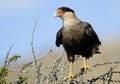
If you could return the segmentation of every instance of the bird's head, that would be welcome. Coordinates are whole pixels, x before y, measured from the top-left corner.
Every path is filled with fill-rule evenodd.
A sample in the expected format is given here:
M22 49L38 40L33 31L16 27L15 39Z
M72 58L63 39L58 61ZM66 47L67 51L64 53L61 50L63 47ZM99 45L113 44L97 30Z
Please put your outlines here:
M58 8L54 14L54 17L59 17L63 19L68 17L69 18L74 16L75 15L74 10L70 9L72 8L65 7L62 7Z

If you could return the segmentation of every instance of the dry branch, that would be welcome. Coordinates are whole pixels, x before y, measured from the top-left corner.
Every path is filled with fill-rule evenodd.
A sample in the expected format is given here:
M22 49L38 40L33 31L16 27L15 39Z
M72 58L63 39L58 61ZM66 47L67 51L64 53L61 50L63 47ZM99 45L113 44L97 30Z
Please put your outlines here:
M80 70L80 72L75 74L75 76L72 80L64 82L66 81L62 80L64 79L64 75L63 73L66 69L66 68L69 64L68 60L67 59L63 59L64 55L64 53L62 57L61 55L60 58L56 59L53 64L53 65L46 68L44 69L46 69L50 72L46 73L40 72L39 75L40 79L41 78L40 82L42 83L55 84L65 84L63 83L68 84L93 84L97 82L98 81L103 81L102 84L105 84L107 82L108 84L113 83L120 83L120 80L116 80L112 79L113 75L115 74L120 75L120 71L115 71L115 70L118 64L119 66L120 62L120 61L114 61L110 62L98 63L93 65L92 68L101 67L99 66L104 67L106 65L113 65L111 64L115 65L115 67L111 67L108 71L101 75L99 75L96 77L89 79L84 80L84 74L82 70ZM25 70L25 68L30 67L31 69L31 65L35 62L34 61L30 61L32 62L28 62L26 65L25 63L21 69L21 72L24 72ZM51 51L52 52L51 50L49 51L42 56L44 56L48 55ZM78 56L76 59L76 60L80 60ZM35 59L38 61L42 58L37 58L39 59ZM42 64L39 65L41 65L40 67L41 69ZM31 73L34 74L34 73L35 72ZM28 73L30 73L29 71Z
M36 60L35 52L34 47L34 42L33 44L34 40L34 37L35 31L38 21L39 20L37 20L34 26L32 36L31 44L32 52L34 60L35 68L34 67L35 71L35 77L34 75L35 80L35 83L33 84L40 84L40 73L41 75L40 71L41 65L38 64Z
M11 50L13 46L14 45L10 46L10 47L7 53L6 58L4 62L4 65L7 70L8 67L10 62L9 61L9 55Z

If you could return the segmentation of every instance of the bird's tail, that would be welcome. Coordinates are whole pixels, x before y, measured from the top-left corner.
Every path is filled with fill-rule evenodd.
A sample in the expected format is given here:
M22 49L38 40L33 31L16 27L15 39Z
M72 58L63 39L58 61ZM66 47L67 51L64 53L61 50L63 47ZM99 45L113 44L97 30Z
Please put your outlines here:
M92 50L93 54L101 54L101 52L99 50L99 45L97 44L95 44Z

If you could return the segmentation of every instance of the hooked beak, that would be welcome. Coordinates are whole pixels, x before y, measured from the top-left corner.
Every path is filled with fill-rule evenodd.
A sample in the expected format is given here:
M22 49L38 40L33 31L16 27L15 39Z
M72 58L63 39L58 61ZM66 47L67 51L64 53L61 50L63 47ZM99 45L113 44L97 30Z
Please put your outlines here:
M55 18L59 16L57 14L56 11L53 15L54 18L55 16Z

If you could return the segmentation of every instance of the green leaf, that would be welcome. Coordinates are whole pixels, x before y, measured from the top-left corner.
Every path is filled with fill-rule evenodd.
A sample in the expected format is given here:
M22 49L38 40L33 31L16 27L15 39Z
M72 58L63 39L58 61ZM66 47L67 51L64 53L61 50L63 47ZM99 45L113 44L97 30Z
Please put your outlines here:
M15 61L22 56L17 55L14 55L9 58L9 62Z
M20 84L25 82L26 80L27 82L28 77L24 76L21 77L20 76L17 82L17 84Z
M7 76L8 72L8 70L4 67L0 67L0 79L6 76Z

